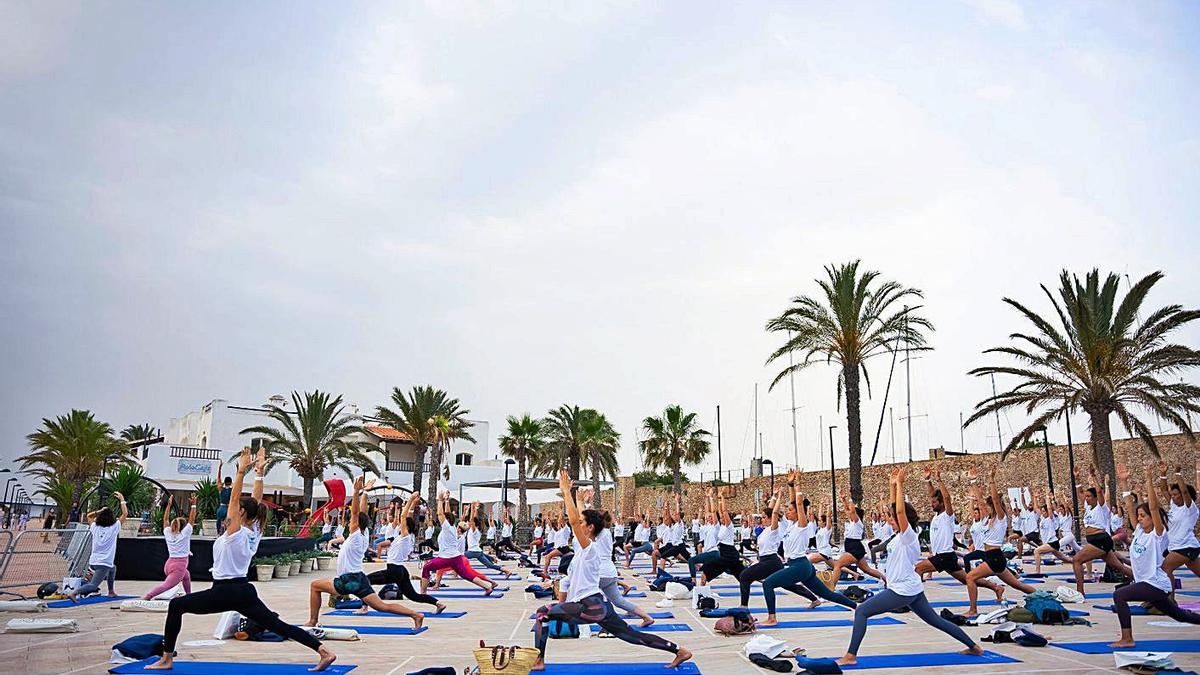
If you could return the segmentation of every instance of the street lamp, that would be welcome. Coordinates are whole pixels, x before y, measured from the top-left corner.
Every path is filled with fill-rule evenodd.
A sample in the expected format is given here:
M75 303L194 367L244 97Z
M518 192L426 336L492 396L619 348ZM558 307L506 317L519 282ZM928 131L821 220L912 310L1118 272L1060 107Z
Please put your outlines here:
M763 459L760 463L770 467L770 491L773 496L774 494L774 474L773 461L769 459Z
M1054 488L1050 452L1048 441L1047 427L1044 425L1035 428L1034 431L1041 431L1043 435L1043 440L1049 492L1054 493Z
M101 507L104 504L106 495L104 480L106 476L107 464L110 461L117 462L120 458L116 453L105 456L102 461L102 468L99 486L99 494Z
M509 467L517 463L513 458L509 458L504 461L504 477L502 491L502 506L507 512L507 488Z
M12 482L20 480L16 477L10 477L5 485L4 502L7 504L9 500L9 493L10 487Z
M834 454L833 431L838 425L832 425L828 427L829 433L831 488L832 495L831 500L832 524L831 533L836 533L837 529L838 515L838 508L836 494L836 476L834 466ZM835 534L830 536L836 536Z

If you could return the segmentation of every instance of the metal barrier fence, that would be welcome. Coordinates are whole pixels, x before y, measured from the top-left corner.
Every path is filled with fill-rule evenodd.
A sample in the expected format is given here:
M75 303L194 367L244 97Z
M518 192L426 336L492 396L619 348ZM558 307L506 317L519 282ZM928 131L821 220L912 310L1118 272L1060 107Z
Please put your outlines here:
M86 527L75 523L73 527L61 529L30 529L19 532L14 538L11 531L0 532L0 544L4 544L0 552L0 595L15 595L23 598L35 595L37 586L50 581L60 581L67 576L83 576L91 553L91 531Z

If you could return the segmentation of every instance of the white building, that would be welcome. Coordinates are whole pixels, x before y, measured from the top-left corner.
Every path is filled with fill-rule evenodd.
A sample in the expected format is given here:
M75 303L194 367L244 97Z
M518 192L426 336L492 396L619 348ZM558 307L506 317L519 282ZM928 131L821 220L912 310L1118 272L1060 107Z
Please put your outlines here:
M143 447L140 452L140 461L147 475L172 490L189 491L196 482L207 477L216 480L219 462L231 460L244 446L256 447L262 439L240 434L243 429L256 426L276 426L264 406L234 405L223 399L217 399L168 423L162 443ZM503 460L493 456L489 450L490 429L488 422L474 420L470 432L476 442L455 440L442 463L449 468L450 477L444 484L457 497L461 484L503 479L505 468ZM381 425L380 420L364 416L362 439L378 446L378 454L373 457L383 474L378 480L395 486L411 487L416 456L414 444L402 433ZM303 480L287 465L277 465L268 474L264 482L265 493L296 497L303 495ZM314 498L318 503L328 498L323 484L318 479L314 484ZM286 409L291 401L280 396L270 398L270 404ZM333 468L323 478L350 478ZM493 501L473 490L464 497ZM515 467L510 467L509 482L516 482ZM228 476L234 465L226 463L222 471ZM424 485L428 485L428 463L421 468L425 472ZM357 412L357 406L350 405L350 413Z

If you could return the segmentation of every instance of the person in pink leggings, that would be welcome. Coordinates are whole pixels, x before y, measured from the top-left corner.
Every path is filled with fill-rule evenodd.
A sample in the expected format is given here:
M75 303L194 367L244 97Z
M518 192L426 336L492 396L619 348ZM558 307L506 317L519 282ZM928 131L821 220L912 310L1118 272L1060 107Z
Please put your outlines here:
M435 555L423 566L421 574L421 594L426 593L429 586L431 574L445 568L450 568L461 578L483 589L488 596L497 588L498 584L473 569L464 554L458 538L452 510L450 506L450 497L448 492L438 495L438 517L440 526L437 538L438 549Z
M190 554L190 543L196 512L196 497L193 492L190 501L189 515L187 519L180 517L170 520L171 508L173 504L173 496L169 498L163 514L163 533L168 552L168 559L164 565L165 580L146 594L143 599L150 600L182 583L185 594L191 594L191 578L188 568Z

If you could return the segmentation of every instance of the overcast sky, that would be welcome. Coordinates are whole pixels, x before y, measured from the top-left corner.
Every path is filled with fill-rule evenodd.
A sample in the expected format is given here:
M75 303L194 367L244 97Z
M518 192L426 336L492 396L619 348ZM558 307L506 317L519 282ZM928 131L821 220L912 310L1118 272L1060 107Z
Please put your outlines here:
M1193 3L1032 3L976 1L911 3L407 3L0 3L0 285L1 457L17 457L42 418L85 407L116 427L148 420L159 427L215 398L253 405L294 389L324 388L372 410L394 388L429 383L446 389L501 434L504 416L571 403L601 408L623 434L622 470L638 468L632 440L640 419L673 402L697 411L711 430L721 404L725 467L746 466L753 450L751 402L758 381L764 453L781 464L793 461L788 389L765 390L776 371L763 363L779 340L762 329L793 295L812 292L824 264L852 260L926 293L935 350L912 362L913 447L959 447L958 417L991 391L989 382L965 375L1023 322L999 300L1007 295L1048 310L1037 284L1055 282L1059 270L1100 268L1138 277L1159 268L1167 274L1149 302L1199 304L1200 7ZM839 425L834 439L844 465L846 441L831 368L820 364L796 378L801 465L820 467L818 420ZM864 446L872 447L890 361L872 362L873 397L864 401ZM897 454L907 454L902 370L893 392ZM966 429L969 450L996 448L995 422ZM1025 421L1015 414L1001 423L1005 439ZM892 452L886 414L880 455ZM1197 327L1178 338L1200 343Z

